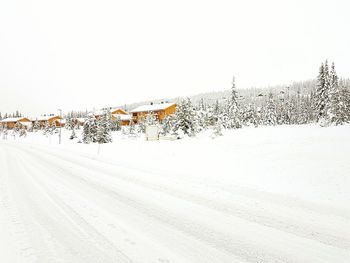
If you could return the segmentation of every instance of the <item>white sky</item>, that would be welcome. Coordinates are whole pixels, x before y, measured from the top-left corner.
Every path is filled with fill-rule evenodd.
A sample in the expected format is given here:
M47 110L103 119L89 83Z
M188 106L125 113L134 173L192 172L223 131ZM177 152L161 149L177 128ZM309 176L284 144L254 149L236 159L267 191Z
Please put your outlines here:
M42 0L32 1L0 0L0 112L11 112L17 109L29 115L54 112L59 108L66 110L121 105L142 100L181 96L228 89L234 74L238 88L258 87L314 78L317 74L319 64L327 58L335 62L339 76L349 77L350 63L350 13L350 1L291 0L287 1L279 0L201 1L131 0L125 1L89 0Z

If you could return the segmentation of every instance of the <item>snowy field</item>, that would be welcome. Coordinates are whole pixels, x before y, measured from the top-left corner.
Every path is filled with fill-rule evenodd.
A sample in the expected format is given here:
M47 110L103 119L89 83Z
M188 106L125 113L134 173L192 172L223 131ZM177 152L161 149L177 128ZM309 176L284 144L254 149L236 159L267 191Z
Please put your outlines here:
M99 146L95 144L85 145L68 140L69 132L63 130L63 143L59 146L57 134L46 138L41 132L30 134L23 139L0 140L0 262L9 263L43 262L80 262L84 263L133 262L176 263L183 262L214 263L254 262L313 263L350 263L350 126L322 128L310 125L249 128L224 132L224 136L212 140L208 134L176 141L145 141L144 137L128 138L115 132L113 144Z

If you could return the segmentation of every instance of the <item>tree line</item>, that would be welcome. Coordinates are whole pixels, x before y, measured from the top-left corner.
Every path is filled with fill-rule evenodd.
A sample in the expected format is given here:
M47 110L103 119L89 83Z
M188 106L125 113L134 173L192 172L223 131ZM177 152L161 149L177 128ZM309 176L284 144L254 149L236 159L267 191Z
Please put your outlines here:
M186 136L194 136L198 133L209 129L213 130L215 136L221 136L224 129L237 129L248 126L257 127L263 125L271 126L278 125L297 125L313 123L317 123L322 126L341 125L350 122L350 84L348 80L340 79L337 75L334 62L329 66L328 61L321 63L316 81L308 82L300 86L296 92L290 92L289 87L277 91L270 90L267 95L261 93L252 95L239 96L236 87L235 78L233 78L229 96L211 103L205 102L203 98L196 104L189 98L179 100L175 114L168 116L159 123L155 114L150 113L136 124L132 120L129 126L123 128L119 119L112 121L111 112L107 108L101 117L97 118L92 114L86 112L70 112L67 116L66 129L72 130L71 139L76 138L75 130L80 128L73 120L79 116L85 116L85 122L82 132L82 143L107 143L112 142L111 132L119 130L128 135L133 136L145 132L146 125L159 125L161 135L171 135L179 137ZM45 134L50 133L56 128L46 125L44 129ZM33 130L40 129L34 124Z

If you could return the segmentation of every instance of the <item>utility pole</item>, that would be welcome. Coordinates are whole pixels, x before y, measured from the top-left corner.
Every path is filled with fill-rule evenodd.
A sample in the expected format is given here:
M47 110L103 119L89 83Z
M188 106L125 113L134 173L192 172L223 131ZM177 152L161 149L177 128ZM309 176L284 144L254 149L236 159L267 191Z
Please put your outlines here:
M57 110L60 112L60 122L59 120L60 125L59 136L59 144L61 144L61 136L62 122L62 110L60 109Z

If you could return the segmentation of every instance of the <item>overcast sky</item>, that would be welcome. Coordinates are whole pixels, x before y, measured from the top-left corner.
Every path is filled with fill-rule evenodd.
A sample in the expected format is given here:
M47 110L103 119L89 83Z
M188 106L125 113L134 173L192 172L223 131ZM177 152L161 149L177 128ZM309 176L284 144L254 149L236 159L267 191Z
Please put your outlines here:
M54 112L60 107L64 110L96 108L117 105L151 99L167 98L228 89L234 74L238 88L258 87L314 78L317 74L319 64L327 58L336 63L338 74L349 78L350 66L350 13L350 0L339 1L305 0L276 1L258 0L169 1L163 0L156 1L76 0L41 0L32 1L0 0L0 112L11 112L17 109L30 115Z

